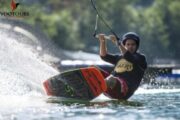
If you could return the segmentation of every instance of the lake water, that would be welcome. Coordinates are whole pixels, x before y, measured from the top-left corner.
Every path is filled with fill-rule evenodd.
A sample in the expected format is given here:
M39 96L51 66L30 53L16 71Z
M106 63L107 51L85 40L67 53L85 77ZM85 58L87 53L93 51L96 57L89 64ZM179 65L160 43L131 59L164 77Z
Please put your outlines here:
M110 100L102 95L96 99L92 101L86 101L74 100L62 98L48 98L45 94L42 86L42 82L46 79L59 73L51 67L44 63L39 60L37 55L33 52L29 46L20 43L15 40L14 36L12 36L6 32L1 31L0 34L0 86L0 120L53 120L70 119L77 120L109 120L113 119L130 120L180 120L180 113L179 115L180 108L180 91L179 87L168 89L161 89L161 87L157 89L146 89L142 87L138 89L136 93L127 101L122 101ZM22 37L17 39L23 39Z
M16 95L12 96L13 95L0 95L0 119L3 120L58 120L62 119L85 120L83 119L92 120L97 120L101 119L103 120L108 119L106 120L112 119L112 120L116 119L127 120L127 119L132 120L178 120L180 119L179 110L180 112L180 89L169 90L167 89L160 90L156 89L157 90L151 90L139 89L136 94L127 101L117 101L109 100L103 96L102 96L95 101L91 102L85 101L80 101L70 100L62 98L49 98L39 93L35 92L31 92L25 95L20 96Z

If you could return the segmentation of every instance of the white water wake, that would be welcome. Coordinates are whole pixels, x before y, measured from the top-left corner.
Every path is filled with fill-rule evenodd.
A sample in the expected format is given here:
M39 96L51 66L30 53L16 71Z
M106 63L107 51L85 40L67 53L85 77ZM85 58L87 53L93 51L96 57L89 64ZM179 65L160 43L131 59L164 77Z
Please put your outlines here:
M23 95L28 94L33 92L31 91L35 91L39 93L44 94L44 91L42 86L42 82L52 76L59 73L56 70L39 60L37 54L33 52L33 51L30 46L27 45L19 42L18 43L17 39L21 39L22 40L27 38L20 36L17 38L18 37L14 37L13 32L6 33L8 32L0 29L0 80L0 96L7 95L7 96L12 95Z
M175 88L173 89L164 89L160 88L154 89L149 89L141 88L141 87L134 93L137 94L152 94L165 93L175 93L180 92L180 89Z

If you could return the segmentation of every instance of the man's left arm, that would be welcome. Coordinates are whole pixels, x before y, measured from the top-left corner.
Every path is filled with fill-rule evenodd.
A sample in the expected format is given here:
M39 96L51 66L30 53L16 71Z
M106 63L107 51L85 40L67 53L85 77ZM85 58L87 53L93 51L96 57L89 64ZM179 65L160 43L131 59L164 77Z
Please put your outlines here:
M120 50L122 55L124 55L127 51L127 50L124 46L122 42L117 40L117 38L113 35L110 36L112 41L116 41L116 42L118 45L119 50Z
M146 57L143 55L142 54L140 61L139 62L141 63L139 63L143 69L146 69L147 68L147 64Z
M135 55L131 54L128 50L124 55L124 58L129 61L133 63L139 67L141 67L139 68L143 71L145 71L146 67L147 69L147 64L145 56L137 53L138 54L133 54Z

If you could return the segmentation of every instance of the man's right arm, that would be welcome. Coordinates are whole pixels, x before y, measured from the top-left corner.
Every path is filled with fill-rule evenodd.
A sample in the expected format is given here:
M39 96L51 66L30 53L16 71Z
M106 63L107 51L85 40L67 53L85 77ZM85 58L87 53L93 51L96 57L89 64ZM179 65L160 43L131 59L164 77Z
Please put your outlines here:
M115 55L108 53L107 49L106 42L104 35L105 34L99 34L100 48L100 49L99 53L101 58L105 61L112 64L116 64L117 60L119 57L118 55Z
M100 49L99 53L101 57L106 56L107 52L106 41L104 35L105 34L99 34L100 48Z

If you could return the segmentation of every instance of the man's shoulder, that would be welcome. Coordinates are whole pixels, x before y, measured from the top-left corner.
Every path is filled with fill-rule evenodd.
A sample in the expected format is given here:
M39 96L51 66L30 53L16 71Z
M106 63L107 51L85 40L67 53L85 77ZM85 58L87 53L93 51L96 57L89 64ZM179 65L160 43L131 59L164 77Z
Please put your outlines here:
M147 68L147 64L146 57L145 55L141 53L137 53L140 59L139 59L141 63L142 63L146 66L143 67L146 69Z
M146 58L145 54L139 53L140 52L136 53L139 57L146 59Z
M121 54L113 54L114 56L118 58L124 56Z

